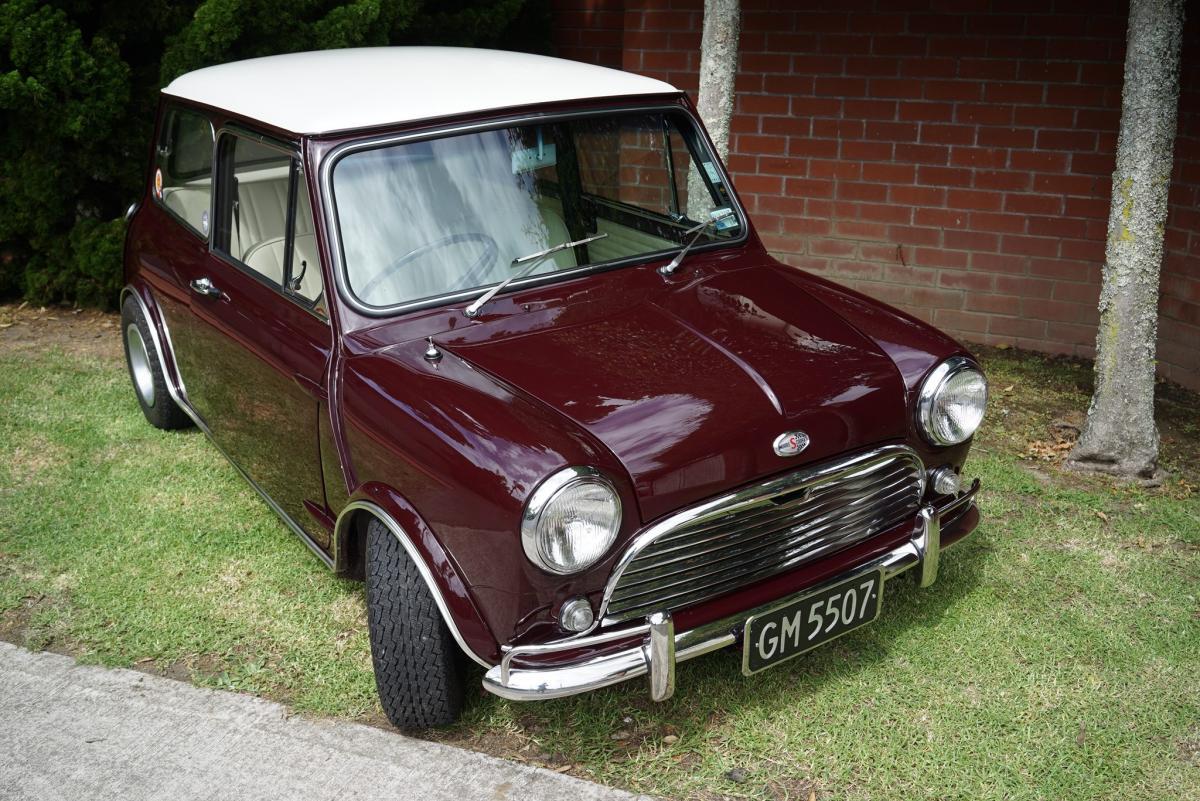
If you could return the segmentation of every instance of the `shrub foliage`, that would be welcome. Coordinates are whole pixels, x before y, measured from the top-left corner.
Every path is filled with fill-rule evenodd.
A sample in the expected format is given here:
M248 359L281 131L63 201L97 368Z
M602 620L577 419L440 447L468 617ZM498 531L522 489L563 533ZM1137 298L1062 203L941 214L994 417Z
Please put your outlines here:
M424 43L487 46L541 51L549 39L546 0L461 0L426 4L423 0L209 0L176 3L169 0L59 0L0 0L0 295L23 295L35 303L62 301L110 307L120 289L125 206L140 197L159 89L179 74L208 65L269 54L338 47Z

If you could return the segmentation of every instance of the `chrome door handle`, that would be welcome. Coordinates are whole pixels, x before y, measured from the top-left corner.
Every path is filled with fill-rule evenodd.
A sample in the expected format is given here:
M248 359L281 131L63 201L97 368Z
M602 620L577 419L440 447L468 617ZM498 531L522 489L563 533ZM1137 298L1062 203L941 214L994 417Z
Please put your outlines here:
M218 297L221 295L221 291L214 285L208 277L201 277L190 282L190 288L196 293L203 296Z

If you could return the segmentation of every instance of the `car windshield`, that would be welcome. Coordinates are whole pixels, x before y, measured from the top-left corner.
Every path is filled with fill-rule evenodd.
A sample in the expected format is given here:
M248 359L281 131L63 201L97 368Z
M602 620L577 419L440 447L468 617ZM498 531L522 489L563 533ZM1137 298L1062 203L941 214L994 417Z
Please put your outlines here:
M714 160L688 115L680 112L616 113L483 131L353 151L336 162L331 179L347 288L362 304L379 308L421 303L451 295L473 296L521 271L514 260L565 242L606 235L547 256L523 281L576 274L594 266L676 251L692 237L686 233L700 222L714 221L702 231L698 245L740 237L741 224Z

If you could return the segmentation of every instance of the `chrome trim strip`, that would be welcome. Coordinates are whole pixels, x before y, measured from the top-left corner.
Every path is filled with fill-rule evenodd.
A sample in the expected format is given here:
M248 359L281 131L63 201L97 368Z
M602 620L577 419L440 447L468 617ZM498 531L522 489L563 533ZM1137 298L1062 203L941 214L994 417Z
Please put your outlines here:
M211 430L183 395L175 386L166 367L164 353L154 320L150 315L148 308L138 292L128 284L121 292L120 301L122 305L127 294L132 296L138 304L147 323L156 352L160 368L163 373L168 393L173 401L187 414L213 445L229 462L284 523L328 568L332 568L334 564L332 557L327 553L245 472L214 439ZM165 333L170 337L165 320L160 318ZM172 360L174 363L174 354L172 349Z
M502 648L504 655L500 664L489 669L482 680L485 690L510 700L525 701L564 697L604 687L650 673L652 697L674 688L674 664L734 644L748 619L840 583L873 572L881 573L884 583L913 568L920 567L919 584L926 587L936 576L936 565L940 551L940 516L972 501L973 491L941 507L923 506L909 540L879 556L793 594L677 634L669 615L657 612L640 624L587 637L566 639L546 644ZM513 667L513 659L568 651L641 638L638 644L614 653L590 657L576 663L543 668ZM673 643L664 642L669 624ZM932 554L926 544L937 542ZM978 480L974 482L972 490L978 490Z
M551 114L531 112L483 122L453 125L401 134L391 134L346 142L327 153L318 168L318 181L326 223L336 289L343 302L359 314L372 318L384 317L421 309L447 305L477 296L482 287L389 306L371 306L359 300L349 288L343 257L340 229L332 187L332 174L338 159L358 151L517 125L575 119L607 113L670 112L685 114L695 126L704 146L710 147L707 133L697 115L684 106L668 103L639 104L634 97L628 105L620 104L618 97L615 102L584 110ZM555 282L633 264L651 262L678 249L671 249L596 265L590 265L512 281L511 289ZM740 225L740 232L737 238L697 246L693 251L700 252L727 246L744 244L749 238L749 219L737 198L724 163L713 149L710 154L727 190Z
M209 434L210 441L266 503L285 524L321 561L328 568L333 569L333 558L327 553L276 503L272 497L249 476Z
M586 634L605 624L615 622L604 619L621 576L639 554L653 543L673 530L711 518L727 515L741 508L762 502L766 497L792 491L821 482L831 475L858 467L865 469L879 462L898 457L910 458L917 469L919 489L915 496L920 499L925 493L926 468L914 450L906 445L888 445L839 461L807 469L802 469L714 498L673 514L636 535L616 564L605 587L595 624Z
M431 571L405 531L392 516L375 503L360 500L347 504L339 514L334 529L334 537L337 541L346 533L345 528L353 517L353 512L361 510L367 512L383 523L399 541L416 567L428 588L443 619L457 644L467 656L485 669L492 668L493 663L486 661L470 648L463 637L439 587L435 582Z

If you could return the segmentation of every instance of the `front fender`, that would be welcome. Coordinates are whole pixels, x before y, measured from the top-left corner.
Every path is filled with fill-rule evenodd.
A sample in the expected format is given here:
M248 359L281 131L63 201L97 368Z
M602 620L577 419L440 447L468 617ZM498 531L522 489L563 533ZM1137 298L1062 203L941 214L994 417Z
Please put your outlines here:
M562 416L481 372L448 351L436 365L422 359L426 343L418 340L347 358L339 381L348 468L354 487L350 501L368 499L397 515L397 524L410 535L420 555L439 554L426 565L446 595L448 612L456 616L459 610L449 597L469 599L472 607L460 625L467 643L479 642L477 654L486 659L496 646L527 635L532 628L555 627L553 612L567 598L582 594L599 596L619 548L591 568L568 577L544 573L526 558L520 540L520 519L527 497L550 474L569 465L591 465L607 475L618 489L625 509L637 509L630 483L618 460ZM642 523L633 513L624 522L618 542L632 535ZM337 559L348 573L355 557L354 551L342 547ZM440 574L444 568L458 585L452 588ZM394 511L378 499L391 492ZM468 636L471 626L481 634Z

